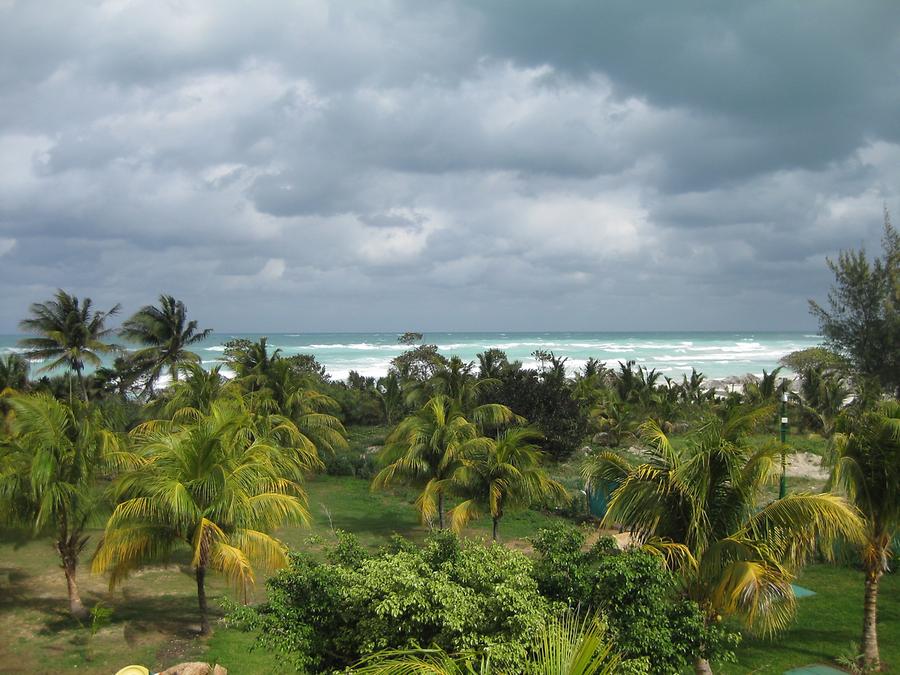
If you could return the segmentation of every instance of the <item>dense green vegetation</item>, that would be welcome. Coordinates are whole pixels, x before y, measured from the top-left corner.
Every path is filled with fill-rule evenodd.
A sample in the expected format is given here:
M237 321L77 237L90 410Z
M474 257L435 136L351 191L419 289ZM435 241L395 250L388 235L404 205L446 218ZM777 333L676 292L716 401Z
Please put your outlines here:
M837 281L828 312L816 306L829 346L787 356L796 380L780 368L729 390L715 390L696 370L677 381L631 361L612 367L592 359L574 376L553 352L534 352L538 367L530 370L494 348L479 355L477 364L443 356L416 332L399 337L407 349L380 379L351 375L335 383L312 355L285 356L262 340L227 343L222 366L205 371L189 348L206 335L177 299L164 295L126 320L117 334L134 349L113 345L112 315L61 290L22 321L30 354L0 360L0 565L2 627L31 648L3 645L0 658L33 671L69 665L104 673L137 658L154 665L206 654L239 671L322 672L352 668L364 672L669 672L781 668L837 659L860 672L898 664L896 577L889 573L900 521L900 422L894 364L900 283L897 234L886 222L884 255L870 264L862 253L844 253L832 267ZM609 499L602 521L588 513L587 499L602 493ZM777 439L782 406L793 420L789 443ZM792 585L798 579L820 595L797 600Z

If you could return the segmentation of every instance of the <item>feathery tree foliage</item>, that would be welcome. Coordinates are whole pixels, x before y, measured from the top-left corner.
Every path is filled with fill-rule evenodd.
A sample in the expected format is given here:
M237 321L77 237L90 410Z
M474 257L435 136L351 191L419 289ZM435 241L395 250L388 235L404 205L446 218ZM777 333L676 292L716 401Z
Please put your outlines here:
M865 521L865 530L861 553L861 560L866 574L862 639L864 661L867 667L878 669L880 664L877 634L877 609L879 582L883 574L889 569L892 541L900 531L900 402L892 400L883 402L875 409L855 415L844 416L839 423L839 432L835 438L831 484L845 489L850 499L863 514Z
M119 332L120 336L143 347L131 355L131 359L146 368L147 386L150 390L166 368L174 381L178 379L179 366L189 363L198 363L201 357L187 348L204 340L212 333L212 329L199 330L197 320L188 320L186 307L181 300L176 300L173 296L162 294L159 298L159 306L148 305L143 307L130 318L124 322Z
M107 512L108 506L96 484L99 478L108 476L117 470L134 466L137 458L124 449L116 435L108 430L100 413L95 407L77 400L68 405L46 394L12 396L9 401L14 413L11 437L0 445L0 514L7 523L31 527L36 534L51 532L67 582L70 613L78 620L86 620L88 613L79 594L76 578L78 560L89 539L85 532Z
M145 423L131 433L143 459L138 467L123 474L116 482L115 491L118 502L106 526L105 533L93 561L94 572L110 572L110 586L118 585L134 567L146 562L167 558L177 546L188 547L195 573L203 634L210 630L204 577L209 569L223 573L243 594L254 582L254 565L274 570L287 563L286 548L271 532L285 524L305 524L309 519L302 482L304 473L320 465L316 450L289 419L274 414L256 419L239 399L213 402L207 414L186 407L171 420Z
M416 486L422 490L415 503L424 522L431 522L436 518L440 529L444 528L444 500L452 474L458 465L464 445L480 437L481 430L513 422L515 417L508 407L497 404L480 405L472 411L471 420L467 418L451 398L445 395L437 395L430 399L420 410L401 421L388 437L379 457L384 466L373 480L372 489L380 489L397 482Z
M52 300L41 303L35 303L30 306L31 317L20 321L20 329L36 336L20 339L20 344L29 350L25 355L27 359L51 360L38 371L45 372L64 366L75 372L84 398L89 398L83 377L84 365L101 366L101 360L99 355L113 353L118 350L117 346L109 344L104 340L112 334L112 329L106 327L106 320L119 311L120 305L116 305L106 312L92 310L92 300L86 297L82 303L78 298L59 289Z
M465 499L448 513L454 531L459 532L471 521L487 513L492 517L492 540L497 541L500 520L507 511L528 506L539 501L559 502L566 499L567 491L560 483L550 478L541 464L543 456L537 443L543 438L539 432L528 428L512 428L498 434L497 439L482 437L465 444L461 450L457 466L450 478L450 490Z
M770 406L724 420L712 419L702 425L682 448L676 447L654 421L643 424L640 433L647 447L647 461L637 466L611 451L587 457L582 471L589 484L615 484L604 522L626 525L639 540L652 542L682 568L687 595L698 603L711 623L720 615L737 617L751 630L766 635L785 628L795 615L795 599L791 585L795 570L820 549L826 551L837 538L860 539L864 525L857 511L841 497L831 494L794 494L756 509L762 488L777 476L778 446L755 451L743 440L747 432L772 415ZM699 656L694 666L699 674L711 672L707 660Z
M849 360L855 373L862 377L876 380L896 397L900 397L900 234L891 223L888 213L885 209L882 245L882 256L869 261L864 250L841 251L836 261L828 259L827 263L834 276L834 284L828 294L828 310L810 299L810 311L819 321L820 329L830 347Z

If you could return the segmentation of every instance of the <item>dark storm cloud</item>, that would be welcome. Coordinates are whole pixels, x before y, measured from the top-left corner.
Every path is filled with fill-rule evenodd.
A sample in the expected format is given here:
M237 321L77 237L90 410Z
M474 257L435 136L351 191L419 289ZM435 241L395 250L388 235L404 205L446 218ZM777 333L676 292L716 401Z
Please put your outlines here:
M900 7L895 3L701 3L561 2L425 3L385 0L362 4L327 2L143 2L40 3L0 0L0 331L12 331L30 303L60 286L132 310L162 291L182 296L206 324L233 330L509 329L810 328L804 299L822 294L829 280L822 259L843 247L877 244L882 203L900 211L900 78Z

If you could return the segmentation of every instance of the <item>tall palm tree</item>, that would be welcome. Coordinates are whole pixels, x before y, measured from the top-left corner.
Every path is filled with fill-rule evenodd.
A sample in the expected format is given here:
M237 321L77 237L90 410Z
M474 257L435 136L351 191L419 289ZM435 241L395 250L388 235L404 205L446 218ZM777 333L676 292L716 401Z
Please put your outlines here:
M198 321L187 319L187 310L183 302L170 295L159 295L159 307L151 305L144 306L122 325L119 334L126 339L137 343L143 347L131 356L139 363L147 364L148 372L147 385L150 389L165 369L168 369L173 380L178 380L179 366L200 361L200 357L187 348L204 340L212 333L212 329L198 329Z
M564 486L550 478L541 464L542 454L537 444L543 437L538 431L527 428L513 428L499 434L496 439L482 437L465 444L462 449L459 464L450 478L451 490L466 498L449 512L452 528L459 533L471 520L479 518L484 512L489 513L492 519L492 540L497 541L500 520L507 511L527 506L538 500L560 500L568 496Z
M132 433L144 459L140 466L122 476L116 484L117 505L110 518L93 561L94 572L110 572L110 586L116 586L133 568L147 561L165 559L178 545L189 549L196 580L202 633L210 631L205 584L207 570L221 571L244 594L254 582L254 565L272 569L286 565L286 547L270 533L282 525L307 523L309 517L302 482L303 473L319 464L315 448L304 443L290 421L273 415L266 418L266 428L260 428L240 402L222 401L213 403L208 414L188 412L177 415L175 420L146 423Z
M136 458L121 446L115 434L106 429L99 412L75 399L70 406L46 394L12 396L9 401L15 412L11 438L0 447L0 513L7 522L29 526L37 533L51 531L66 579L70 614L80 621L88 615L80 596L76 579L78 559L89 539L85 533L105 511L105 503L96 487L96 480L119 469L134 466Z
M859 539L863 524L858 512L841 497L831 494L795 494L759 507L762 488L777 477L778 446L755 451L744 441L744 434L771 415L770 406L723 421L716 418L704 423L685 446L675 447L655 422L644 423L641 432L646 448L646 461L636 467L615 453L606 452L587 459L582 470L589 483L616 484L603 522L625 524L639 540L648 541L681 562L687 596L698 603L711 623L718 615L738 617L750 629L767 635L786 627L793 617L796 605L791 585L795 571L821 547L825 552L836 538ZM711 673L709 662L700 654L695 663L696 673Z
M881 403L876 409L854 417L849 416L841 420L840 431L835 438L831 484L845 489L850 499L862 513L865 519L865 534L861 552L861 559L866 573L862 641L865 664L875 669L881 667L877 636L877 609L879 582L882 575L888 570L892 541L900 530L900 401L892 400Z
M105 325L108 318L116 314L121 306L117 304L108 311L92 311L92 300L86 297L83 302L59 288L53 299L45 302L32 304L29 310L32 316L20 322L20 329L37 335L20 340L20 344L30 350L24 355L29 359L50 360L39 372L47 372L63 365L75 372L84 398L88 399L83 377L83 371L86 364L97 367L102 363L99 355L116 352L120 348L104 341L113 331Z
M548 619L536 637L526 663L522 664L522 671L539 675L611 675L619 670L621 659L615 652L604 624L596 618L581 618L570 611L559 618ZM466 654L454 656L441 649L405 650L382 652L363 661L353 672L368 675L490 675L496 671L490 664L490 655Z
M437 395L432 398L420 409L400 422L387 438L379 458L385 465L373 480L373 489L380 489L397 482L416 486L422 489L416 503L424 522L428 522L437 517L439 528L444 529L444 500L450 477L458 464L462 445L479 437L479 424L499 424L512 421L516 418L507 406L496 404L481 405L473 411L472 420L468 419L449 396Z

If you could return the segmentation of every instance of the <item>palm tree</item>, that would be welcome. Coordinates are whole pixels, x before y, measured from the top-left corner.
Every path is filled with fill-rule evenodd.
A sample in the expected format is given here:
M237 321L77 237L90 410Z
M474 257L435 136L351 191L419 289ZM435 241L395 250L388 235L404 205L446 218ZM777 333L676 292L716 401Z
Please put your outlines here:
M229 365L235 370L238 380L252 390L264 388L270 378L273 364L280 359L281 349L275 349L270 355L267 344L267 337L262 337L256 342L248 342L237 349L228 361ZM228 353L226 348L226 357Z
M0 437L9 431L11 409L9 405L4 399L15 394L24 392L28 384L29 362L18 354L12 353L0 358Z
M172 418L180 410L191 409L201 414L208 414L213 403L231 393L238 398L240 394L239 388L221 375L221 366L216 366L207 371L201 365L194 363L185 363L177 368L186 375L183 379L175 381L166 394L160 401L163 405L163 413L168 418Z
M28 377L30 368L28 360L15 353L10 353L4 357L0 357L0 393L7 391L24 391L28 383Z
M83 302L59 288L52 300L32 304L29 310L32 316L20 322L20 328L24 331L34 333L38 336L21 339L19 344L30 349L24 356L29 359L52 360L49 364L42 367L39 372L47 372L63 365L75 372L84 398L88 398L82 375L85 365L100 366L101 360L99 354L114 353L119 347L103 342L113 331L105 326L107 319L119 311L120 305L116 305L106 312L92 311L92 300L86 297Z
M477 358L479 363L479 372L478 377L488 379L499 379L509 364L507 356L505 352L496 348L489 348L485 352L477 354Z
M385 376L378 379L376 387L376 394L381 405L385 420L390 425L394 424L398 412L402 411L404 402L400 379L396 372L391 371Z
M201 358L187 348L204 340L212 333L212 329L199 330L197 320L187 320L187 311L184 303L170 295L159 295L159 307L148 305L143 307L123 324L119 334L126 339L144 346L131 356L139 363L146 364L149 371L147 385L150 390L165 368L169 369L172 379L177 381L179 366L188 363L197 363Z
M537 443L544 437L535 430L527 428L513 428L499 434L496 439L482 437L465 444L462 449L459 464L450 478L451 490L467 498L449 512L452 528L458 533L472 520L487 512L492 517L492 540L497 541L499 522L506 511L527 506L536 501L564 499L567 495L564 486L549 477L541 465L542 454Z
M432 392L450 397L463 413L469 415L478 407L478 402L482 393L500 384L500 380L484 376L477 378L473 375L474 363L470 362L464 362L459 356L452 356L447 363L436 372L427 383L428 387Z
M238 376L235 381L249 392L248 400L254 410L261 415L276 412L292 420L300 432L321 451L331 452L346 448L346 431L336 415L340 412L340 404L332 398L311 386L310 374L299 367L296 358L282 358L280 348L269 353L266 336L257 342L248 343L238 350L230 361Z
M89 539L85 532L105 510L104 500L96 488L97 479L124 467L133 466L137 459L121 447L115 434L107 430L98 411L75 399L70 406L46 394L12 396L8 401L15 412L10 440L0 447L0 513L8 523L30 526L37 533L51 531L66 579L70 612L78 620L84 620L88 614L81 599L76 580L78 559Z
M595 617L580 618L570 611L559 618L548 619L536 637L529 654L528 661L522 665L523 672L539 675L610 675L620 669L621 657L615 653L605 625ZM490 655L471 653L454 656L439 648L382 652L364 660L352 672L368 675L490 675L495 672L490 663Z
M825 550L839 537L857 540L864 526L856 510L842 498L832 494L794 494L758 508L762 488L777 477L779 446L753 451L744 440L744 434L772 414L769 406L723 421L717 418L704 423L684 447L674 447L659 426L652 420L642 425L641 434L646 446L646 461L636 467L610 451L586 459L582 470L589 484L615 484L604 523L619 523L627 526L639 540L647 541L681 562L687 596L698 603L711 623L719 616L732 616L742 620L749 629L768 635L787 626L794 616L795 600L791 585L795 571L821 547ZM694 665L698 673L711 673L708 661L700 653Z
M431 521L436 515L440 529L444 529L444 498L450 477L457 466L462 446L480 436L479 424L499 424L513 421L515 417L508 407L497 404L487 404L474 409L471 420L467 419L451 398L445 395L437 395L430 399L420 410L401 421L388 437L379 458L385 465L374 478L372 488L379 489L396 482L413 485L422 489L416 503L424 522Z
M116 485L117 502L93 561L94 572L110 572L110 587L120 584L130 570L146 561L165 559L178 545L189 549L196 580L202 633L210 631L205 581L208 569L221 572L244 594L254 582L254 565L272 569L286 565L286 548L270 532L283 525L308 523L305 492L301 484L303 473L319 464L315 448L304 441L290 421L274 415L266 417L266 426L259 426L239 401L215 401L208 414L188 412L176 416L176 420L146 423L133 431L134 440L144 455L141 465L121 476Z
M862 643L865 665L876 670L881 666L877 637L877 607L879 580L888 568L893 538L900 532L900 400L883 401L876 409L854 417L848 416L841 420L841 432L835 436L833 467L830 484L844 488L850 499L863 514L865 521L865 535L861 551L861 559L866 573Z

